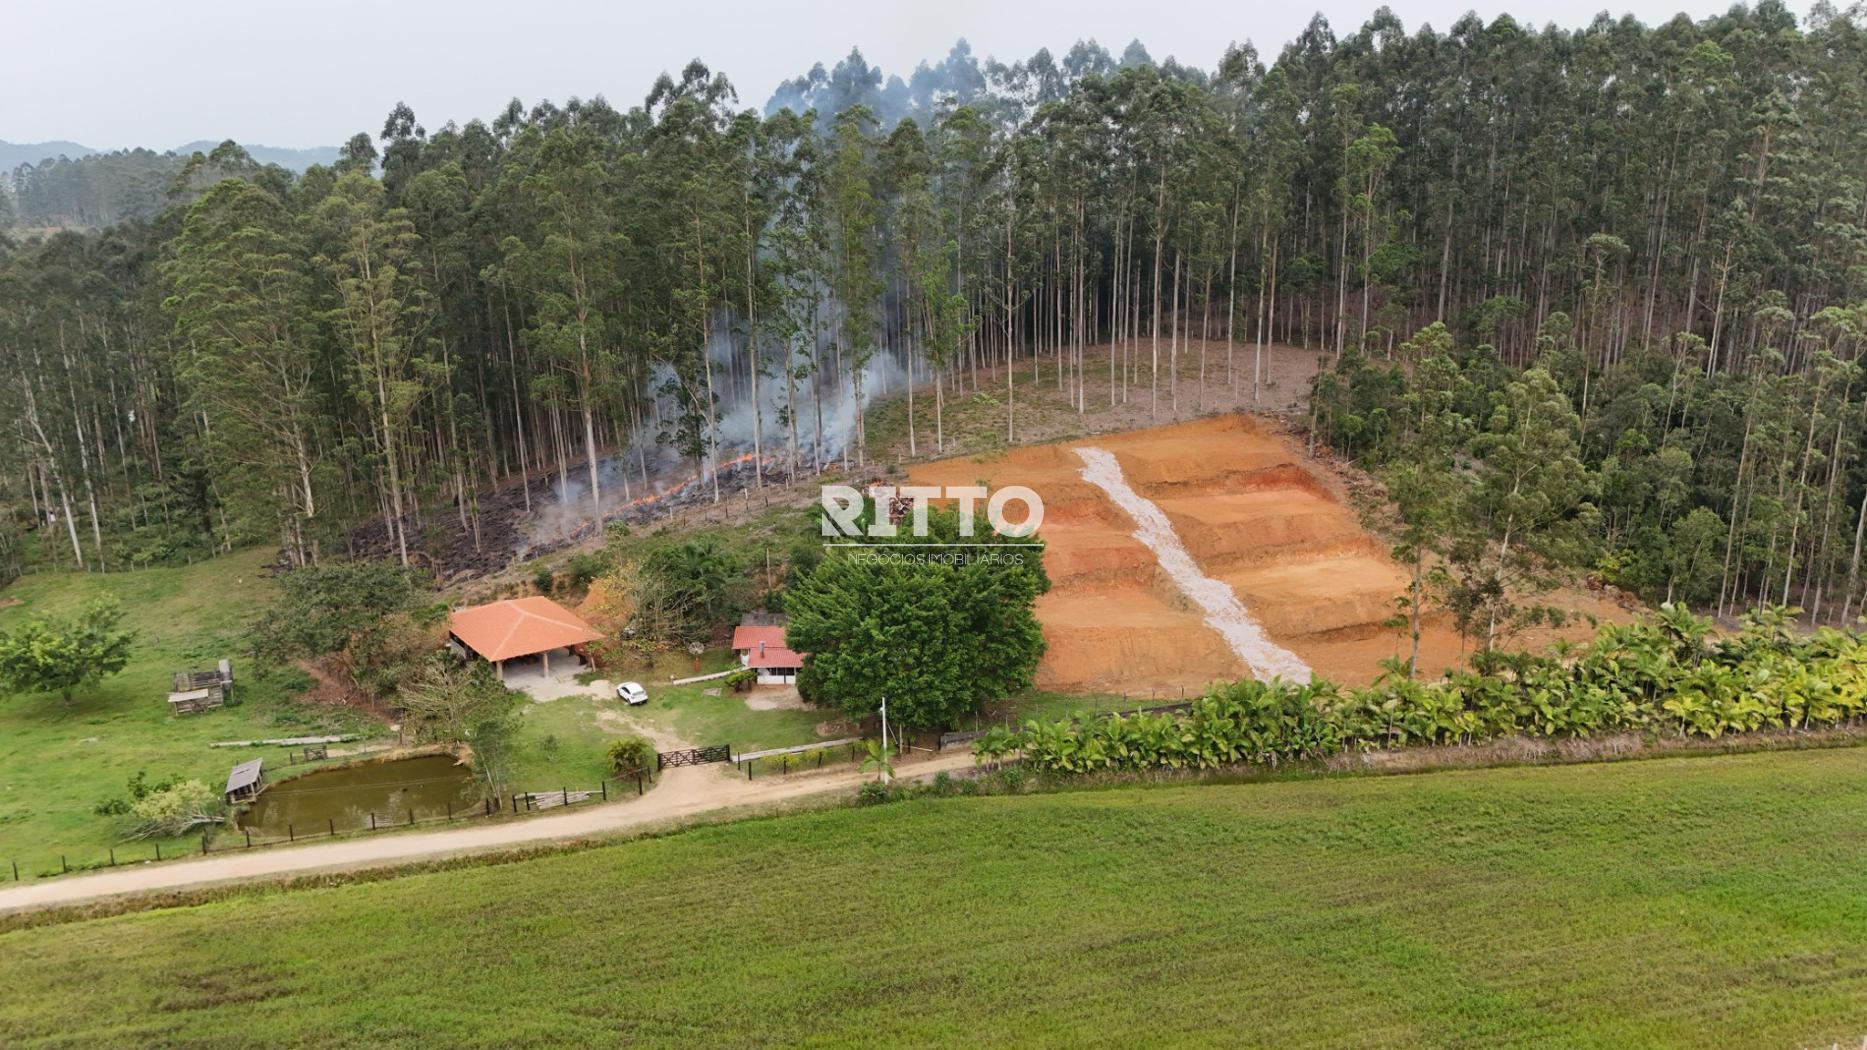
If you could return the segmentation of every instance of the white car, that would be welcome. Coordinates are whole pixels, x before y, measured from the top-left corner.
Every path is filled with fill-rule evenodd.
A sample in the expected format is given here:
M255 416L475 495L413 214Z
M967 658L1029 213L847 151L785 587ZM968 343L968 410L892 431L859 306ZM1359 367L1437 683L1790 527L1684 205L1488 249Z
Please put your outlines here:
M648 703L648 696L643 686L636 682L622 682L616 686L616 695L632 707Z

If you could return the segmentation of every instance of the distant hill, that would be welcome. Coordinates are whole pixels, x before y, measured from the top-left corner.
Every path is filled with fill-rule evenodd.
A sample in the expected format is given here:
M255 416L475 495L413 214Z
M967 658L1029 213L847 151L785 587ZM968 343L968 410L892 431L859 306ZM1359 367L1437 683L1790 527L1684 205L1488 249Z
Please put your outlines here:
M0 140L0 171L8 171L24 163L36 164L43 160L60 156L75 159L92 154L95 150L74 142L64 141L53 141L37 143L12 143Z
M162 152L141 148L102 152L71 142L0 146L0 226L36 230L102 228L126 219L149 217L178 202L176 182L194 153L211 154L219 143L203 140ZM301 172L313 164L335 162L340 152L335 148L290 149L260 146L247 150L257 161ZM222 176L213 164L193 174L191 192Z
M275 164L296 172L302 172L314 164L330 165L336 163L340 152L338 147L315 147L302 149L261 145L241 144L254 159L263 164ZM218 145L218 141L198 140L176 148L174 152L185 155L195 152L209 153Z
M34 143L12 143L0 140L0 172L7 172L22 164L37 164L60 156L74 160L102 152L75 142L57 141ZM258 145L245 145L248 151L258 162L276 164L296 172L302 172L314 164L332 164L338 159L339 151L336 146L299 149ZM198 140L175 147L169 151L184 157L196 151L209 152L219 144L218 140Z

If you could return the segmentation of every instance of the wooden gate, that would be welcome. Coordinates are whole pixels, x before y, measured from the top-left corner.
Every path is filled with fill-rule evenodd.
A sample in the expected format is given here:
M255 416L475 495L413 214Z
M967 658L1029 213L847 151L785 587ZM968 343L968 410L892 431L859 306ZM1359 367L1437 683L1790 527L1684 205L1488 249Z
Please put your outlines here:
M714 745L712 746L658 753L657 758L657 769L717 762L725 762L731 759L729 745Z

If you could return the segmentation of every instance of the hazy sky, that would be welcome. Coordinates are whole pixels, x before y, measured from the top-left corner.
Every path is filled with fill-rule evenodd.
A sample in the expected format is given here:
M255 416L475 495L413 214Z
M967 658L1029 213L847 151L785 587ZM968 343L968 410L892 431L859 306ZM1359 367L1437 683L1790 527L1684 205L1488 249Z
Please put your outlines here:
M979 55L1015 61L1046 45L1058 56L1079 38L1095 38L1115 53L1137 36L1153 54L1210 69L1229 41L1250 39L1270 58L1320 9L1341 34L1361 25L1379 0L1159 2L1148 0L1076 0L1021 4L960 0L774 2L770 0L629 3L580 0L324 0L309 4L261 0L5 0L0 65L0 139L16 142L68 139L99 149L135 145L169 148L199 138L282 146L334 145L361 129L375 134L393 103L405 99L427 127L493 115L514 95L526 102L603 94L620 108L640 102L656 75L698 57L733 80L744 104L761 107L779 81L860 47L868 61L904 78L921 59L938 59L962 35ZM1468 9L1487 19L1505 11L1533 24L1583 25L1605 6L1601 0L1388 0L1410 31L1427 21L1442 30ZM1656 24L1683 10L1696 19L1728 8L1732 0L1617 0L1611 9Z

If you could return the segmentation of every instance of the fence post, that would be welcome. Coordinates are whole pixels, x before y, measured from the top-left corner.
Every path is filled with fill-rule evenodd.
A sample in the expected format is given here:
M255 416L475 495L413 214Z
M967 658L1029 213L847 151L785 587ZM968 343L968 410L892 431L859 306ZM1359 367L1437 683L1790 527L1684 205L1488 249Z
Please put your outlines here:
M330 833L333 838L335 835L334 818L327 818L329 826Z
M407 812L408 814L408 822L411 827L416 822L410 807Z
M451 799L447 803L447 807L446 818L450 824L453 818Z
M293 824L288 822L288 842L295 842L295 829Z
M65 856L61 854L61 865L62 873L69 873L69 868Z
M208 834L206 830L203 830L201 843L202 853L204 856L208 854Z
M372 811L369 815L370 819L370 830L376 830L376 820L375 815Z
M562 801L563 805L568 806L569 803L567 787L561 787Z
M161 856L160 842L155 842L155 860L159 861L162 859Z
M109 849L109 863L112 867L116 866L116 863L114 855L114 847Z
M607 779L600 780L601 797L603 801L607 801Z
M638 798L644 793L644 780L643 773L638 770L636 774L636 781L638 789Z
M250 849L252 846L250 828L244 829L243 830L245 841L245 848Z
M12 867L15 883L20 881L18 870L17 860L12 862Z

